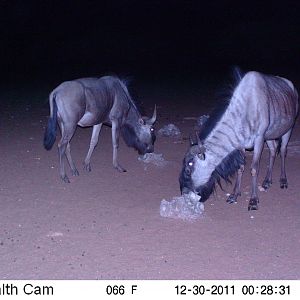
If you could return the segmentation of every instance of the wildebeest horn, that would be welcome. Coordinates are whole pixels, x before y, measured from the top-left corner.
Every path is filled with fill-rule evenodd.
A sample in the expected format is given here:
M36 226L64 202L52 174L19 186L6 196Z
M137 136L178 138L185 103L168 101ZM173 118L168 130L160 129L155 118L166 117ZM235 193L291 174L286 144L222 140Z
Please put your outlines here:
M199 134L200 136L200 132L198 131L196 131L197 143L200 153L204 153L205 152L205 148L202 141L201 140Z
M153 125L155 123L156 119L156 114L157 116L156 110L156 106L155 104L153 115L150 120L149 118L147 121L147 122L149 125Z
M197 144L198 143L194 141L192 134L189 135L190 146L193 146Z
M197 140L197 143L200 147L202 144L202 143L200 139L199 134L200 134L199 131L195 131Z
M198 149L198 154L204 154L206 149L205 148L202 141L201 141L199 137L199 134L196 130L195 133L197 141L196 142L193 138L193 136L191 133L189 137L190 143L190 147L194 147L192 146L198 147L195 149ZM205 160L205 155L204 158Z

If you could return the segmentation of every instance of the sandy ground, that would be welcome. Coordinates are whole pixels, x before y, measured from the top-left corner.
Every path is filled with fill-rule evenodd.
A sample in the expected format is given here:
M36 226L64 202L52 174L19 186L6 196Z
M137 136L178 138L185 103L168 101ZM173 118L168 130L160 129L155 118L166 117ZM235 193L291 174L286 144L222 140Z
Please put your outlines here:
M120 174L112 168L112 148L109 128L103 128L99 143L92 158L92 173L86 173L81 167L88 147L91 129L78 128L72 142L72 153L80 173L80 177L70 177L71 184L62 183L58 175L58 158L56 146L49 152L43 149L42 140L48 114L47 94L51 89L42 89L38 92L20 90L16 89L1 93L0 141L1 145L0 202L0 279L300 279L300 206L299 202L300 126L298 121L292 137L287 162L288 190L280 190L279 185L279 160L276 161L272 187L268 192L260 192L259 211L247 211L250 188L249 168L251 156L247 155L248 163L242 185L242 195L237 204L227 204L225 200L232 187L224 185L225 191L219 189L205 204L205 213L195 223L160 217L159 210L161 200L179 195L178 177L183 157L188 146L188 137L195 121L187 118L196 117L209 111L210 106L204 103L211 93L210 89L204 92L200 88L177 93L176 88L160 89L156 87L138 90L147 112L151 113L155 101L158 105L158 129L171 122L180 128L182 135L180 139L159 137L155 146L155 153L161 153L169 163L164 167L145 164L137 160L137 153L122 143L120 147L120 162L127 169L127 173ZM267 151L263 152L260 182L265 174L267 159Z

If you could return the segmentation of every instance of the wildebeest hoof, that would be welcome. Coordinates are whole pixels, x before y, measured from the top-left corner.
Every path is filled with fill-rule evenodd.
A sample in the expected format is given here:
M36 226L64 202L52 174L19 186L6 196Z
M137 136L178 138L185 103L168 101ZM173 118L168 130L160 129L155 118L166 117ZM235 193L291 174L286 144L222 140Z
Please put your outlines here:
M79 176L79 173L77 169L73 170L72 171L72 176Z
M288 183L286 178L282 178L281 180L280 178L280 188L285 189L283 188L288 188Z
M258 205L259 201L258 198L251 198L248 205L248 211L253 210L258 210Z
M262 186L265 190L266 190L271 187L272 183L272 181L267 179L268 180L264 180Z
M114 167L116 168L114 169L116 169L120 172L126 172L126 169L125 169L119 165L118 165Z
M89 162L88 164L84 164L84 165L83 169L88 172L91 172L91 166Z
M62 181L66 183L70 183L70 181L68 177L67 176L66 174L65 176L61 176Z
M231 195L227 198L226 202L232 204L233 203L237 203L237 200L238 194L229 194Z

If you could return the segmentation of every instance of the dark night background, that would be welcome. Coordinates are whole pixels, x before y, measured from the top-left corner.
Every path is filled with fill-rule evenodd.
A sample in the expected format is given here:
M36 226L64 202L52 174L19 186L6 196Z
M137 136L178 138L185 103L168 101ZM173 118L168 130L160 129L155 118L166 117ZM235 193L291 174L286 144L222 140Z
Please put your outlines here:
M209 78L222 78L234 64L245 70L253 70L289 76L296 76L300 66L299 59L300 50L299 1L239 1L231 0L209 1L143 1L139 0L81 1L25 1L1 0L1 27L0 32L1 50L1 82L38 82L42 81L57 84L64 80L86 76L100 76L107 73L113 73L148 80L174 80L187 81L192 78L201 80Z
M242 183L242 191L237 204L227 205L226 200L233 187L224 182L222 190L218 188L205 207L204 215L197 220L166 220L158 215L161 199L171 200L180 195L179 178L184 156L190 144L190 137L196 138L195 125L199 116L212 113L216 103L225 98L232 67L238 65L243 71L254 70L286 77L300 90L300 1L210 0L181 1L177 0L87 0L83 1L55 0L0 0L0 259L0 280L24 280L91 279L95 280L176 279L277 280L300 279L300 208L299 204L300 158L300 118L298 118L289 146L287 162L289 188L282 190L278 183L280 176L280 158L275 162L273 187L269 192L260 192L261 202L257 212L247 210L251 186L251 153L247 153L247 164ZM61 137L59 131L52 151L46 151L43 145L44 133L49 117L49 93L61 82L81 77L100 76L111 73L132 79L128 90L145 116L152 116L155 103L157 108L156 131L168 124L176 124L182 134L174 138L157 135L154 154L159 154L158 158L150 159L156 166L139 161L137 152L120 142L119 162L129 172L122 174L112 167L111 129L106 126L101 130L99 144L92 157L92 173L84 171L82 163L88 150L92 133L92 128L78 128L71 143L72 155L80 173L79 177L70 176L71 184L64 184L59 177L59 162L57 146ZM268 163L267 152L263 151L259 184L263 182ZM67 174L71 175L70 168L66 165Z

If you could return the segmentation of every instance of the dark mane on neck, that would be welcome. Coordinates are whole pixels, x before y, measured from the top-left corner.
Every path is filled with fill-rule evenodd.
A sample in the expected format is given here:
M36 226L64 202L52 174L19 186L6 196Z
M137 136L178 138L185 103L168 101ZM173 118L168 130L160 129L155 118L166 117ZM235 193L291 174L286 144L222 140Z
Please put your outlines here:
M243 152L237 149L236 149L224 158L220 164L216 167L207 183L199 188L197 192L198 192L201 197L201 202L205 202L214 191L216 186L216 182L222 189L221 183L221 179L228 183L231 183L230 179L242 165L245 165L245 156Z
M210 114L208 119L207 120L204 124L199 134L199 137L201 141L204 141L210 133L214 128L221 118L227 109L228 106L230 102L228 101L230 100L224 100L224 98L221 102L220 100L217 106L216 106Z
M215 127L217 123L218 123L230 104L230 100L232 96L235 89L243 77L242 73L238 67L234 67L233 70L232 75L233 79L231 84L228 84L224 87L219 90L217 97L217 103L215 107L211 113L208 119L204 124L199 134L200 141L204 141L210 133Z
M141 142L137 135L137 134L134 127L130 124L129 123L125 123L121 128L121 134L123 138L124 141L128 147L131 147L138 151L139 154L145 154L147 145L145 143Z
M140 113L137 107L130 94L129 95L128 86L127 88L128 81L124 79L116 78L121 91L123 92L119 94L120 97L125 98L128 102L131 108L133 108L139 115Z

